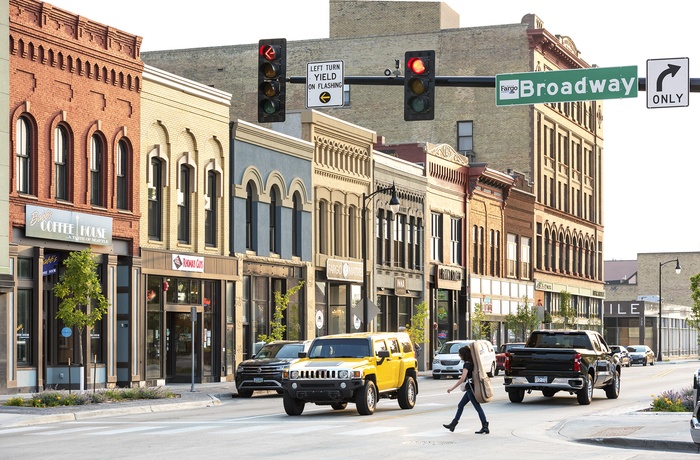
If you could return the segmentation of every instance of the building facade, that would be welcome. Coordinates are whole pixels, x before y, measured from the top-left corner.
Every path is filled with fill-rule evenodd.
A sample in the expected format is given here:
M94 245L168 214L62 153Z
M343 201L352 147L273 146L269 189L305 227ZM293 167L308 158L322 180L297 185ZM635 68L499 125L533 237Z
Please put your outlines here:
M251 358L263 343L261 336L271 336L275 331L271 330L276 306L275 297L301 285L300 289L293 295L283 315L284 339L293 340L309 339L315 337L314 316L314 268L312 264L313 205L312 164L315 144L249 123L238 120L231 124L231 166L230 183L232 198L230 226L231 252L239 261L240 280L237 284L235 327L229 333L236 335L234 343L238 361Z
M494 107L494 88L437 87L435 97L435 120L407 123L403 121L403 91L401 86L346 85L344 107L322 110L327 114L373 130L390 143L446 143L473 162L484 162L492 169L500 171L515 170L522 172L532 184L536 200L532 260L535 297L556 321L559 315L562 292L568 293L579 316L578 323L587 323L590 316L600 319L604 293L603 270L603 115L601 102L593 101ZM538 16L526 13L518 23L466 28L459 28L459 16L443 2L371 2L347 0L330 0L330 39L287 42L287 75L305 75L307 63L332 58L342 60L354 76L378 76L385 69L392 70L397 60L402 68L405 51L410 50L435 50L438 75L494 75L506 73L584 69L590 67L570 37L548 31ZM231 110L234 118L251 119L257 111L255 59L251 57L257 48L255 44L198 49L144 52L146 62L238 94L250 94ZM303 85L287 84L287 106L290 110L304 107L306 93ZM236 59L242 64L219 71L218 63Z
M7 330L15 331L9 339L6 354L8 373L3 383L9 391L34 390L47 386L62 387L90 384L93 379L102 386L116 384L122 377L120 369L132 365L120 327L133 331L137 304L139 255L140 175L138 156L140 141L140 96L143 66L140 56L141 38L91 21L82 17L34 0L11 0L9 13L10 87L10 140L9 208L11 231L9 251L13 273L14 289L9 293ZM70 252L89 248L97 255L102 289L110 304L108 313L83 338L85 356L79 356L76 339L77 329L66 328L56 317L58 301L52 290L64 270L63 262ZM87 363L89 358L95 369L90 373L68 368L69 363Z
M199 382L224 380L233 376L233 311L235 304L235 284L239 279L238 262L229 255L229 124L228 115L232 95L146 65L143 76L141 112L140 176L142 180L140 235L142 257L139 299L136 310L141 321L135 325L136 334L131 353L136 361L128 374L129 382L145 381L151 384L170 382L190 382L193 376Z

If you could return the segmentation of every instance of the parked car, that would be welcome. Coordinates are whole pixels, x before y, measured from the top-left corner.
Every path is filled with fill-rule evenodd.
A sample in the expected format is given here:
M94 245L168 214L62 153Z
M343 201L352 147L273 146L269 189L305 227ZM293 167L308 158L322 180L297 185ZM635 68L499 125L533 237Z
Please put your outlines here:
M446 341L439 350L435 354L432 365L432 375L434 379L439 379L443 376L448 376L459 377L462 371L463 363L460 358L458 352L461 347L471 344L473 340ZM493 377L496 370L496 355L492 343L486 340L478 340L482 367L487 370L487 376Z
M240 397L247 398L251 397L256 390L273 390L280 394L283 393L281 381L282 377L282 371L287 368L294 362L299 360L298 353L308 351L311 341L274 341L263 345L253 357L240 363L237 369L235 377L236 388Z
M655 354L653 350L649 347L645 345L633 345L626 347L630 355L631 360L631 364L642 364L644 367L648 364L654 365L655 361Z
M610 345L610 349L612 350L613 354L617 356L620 361L620 365L626 367L631 367L631 360L629 352L627 348L623 346L617 345Z
M495 375L498 375L500 371L505 371L506 353L515 348L524 347L525 343L523 342L516 342L512 343L506 343L501 345L496 356L496 364Z

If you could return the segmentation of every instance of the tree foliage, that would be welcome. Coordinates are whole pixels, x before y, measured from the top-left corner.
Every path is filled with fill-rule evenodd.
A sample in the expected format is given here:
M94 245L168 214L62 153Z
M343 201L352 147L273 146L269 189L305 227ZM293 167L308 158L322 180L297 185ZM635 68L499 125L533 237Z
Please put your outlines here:
M53 289L57 298L61 299L56 317L62 321L67 327L78 329L78 357L82 366L83 357L82 336L85 329L89 332L108 310L110 304L103 294L97 271L98 267L90 248L81 251L70 253L63 263L67 269Z
M285 338L286 326L283 322L285 312L289 306L291 297L295 295L303 286L305 282L301 281L298 285L291 288L284 294L278 291L274 292L275 308L272 321L270 323L271 332L270 335L262 334L258 335L259 340L267 343L278 340L282 340Z
M480 339L487 338L490 331L489 323L486 320L486 315L482 307L482 303L477 303L474 308L474 310L471 315L471 321L472 337L476 340Z
M532 330L537 329L540 325L540 321L538 317L536 307L532 306L527 296L524 296L522 300L522 304L518 305L516 313L509 313L505 318L505 323L508 328L509 329L515 332L517 340L522 341L526 340Z
M700 330L700 273L690 278L690 285L691 297L693 300L693 304L691 314L688 323L693 327Z
M428 316L428 307L425 301L416 305L415 308L416 313L411 317L409 325L406 325L406 331L414 344L423 344L426 340L425 336L426 324Z
M575 309L571 304L571 294L566 291L560 291L560 308L559 315L564 329L572 328L575 324L577 313Z

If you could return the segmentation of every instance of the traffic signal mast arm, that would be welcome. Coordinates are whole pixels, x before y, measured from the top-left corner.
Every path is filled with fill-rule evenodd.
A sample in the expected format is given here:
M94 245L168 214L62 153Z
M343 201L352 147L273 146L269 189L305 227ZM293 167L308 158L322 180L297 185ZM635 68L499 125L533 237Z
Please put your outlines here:
M452 87L469 87L494 88L496 79L495 76L475 76L471 77L461 76L434 76L435 86ZM404 86L404 77L366 76L347 76L343 79L345 84L388 86ZM690 78L690 92L700 92L700 78ZM288 77L288 82L294 84L306 84L306 77L296 76ZM646 78L638 78L638 91L646 91Z

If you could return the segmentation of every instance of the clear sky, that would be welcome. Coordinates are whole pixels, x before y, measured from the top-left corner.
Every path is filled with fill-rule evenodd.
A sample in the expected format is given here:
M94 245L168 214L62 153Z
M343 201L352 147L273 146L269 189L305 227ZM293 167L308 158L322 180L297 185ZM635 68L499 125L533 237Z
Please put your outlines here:
M635 259L639 253L700 251L700 93L690 93L689 107L648 109L644 91L635 99L606 100L604 106L605 260ZM602 67L638 65L638 76L645 79L647 59L689 58L690 78L700 78L700 71L694 70L700 61L700 26L691 8L693 2L670 0L661 3L609 1L563 2L559 0L501 0L497 2L476 2L472 0L454 0L445 2L460 15L460 27L518 23L525 14L536 13L551 33L571 37L585 61ZM143 37L142 51L174 49L256 43L259 39L283 37L293 40L328 38L329 33L329 0L288 0L240 1L204 0L182 3L160 0L121 0L115 3L96 0L53 0L53 5L88 18ZM346 69L346 75L352 75L352 69Z

